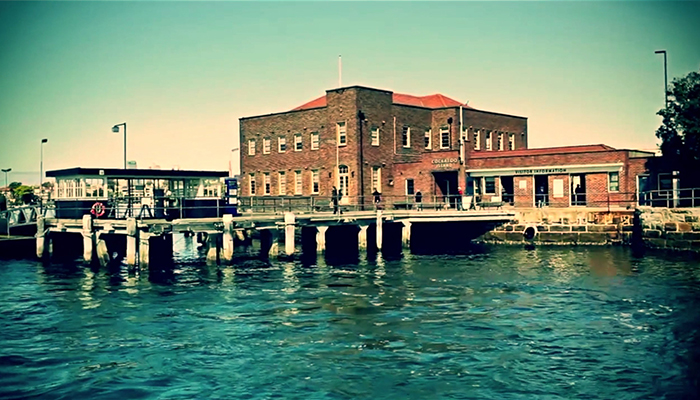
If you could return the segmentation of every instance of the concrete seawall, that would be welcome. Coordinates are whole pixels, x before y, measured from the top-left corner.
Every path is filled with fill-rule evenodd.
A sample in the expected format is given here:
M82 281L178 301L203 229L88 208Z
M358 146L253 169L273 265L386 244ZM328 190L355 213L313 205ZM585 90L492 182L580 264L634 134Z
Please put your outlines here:
M551 209L530 209L517 212L514 221L498 226L475 240L482 243L533 244L544 245L600 245L631 244L635 210L597 211L570 209L563 210Z
M672 209L660 208L642 207L639 209L640 215L640 234L645 247L652 248L700 252L700 209Z

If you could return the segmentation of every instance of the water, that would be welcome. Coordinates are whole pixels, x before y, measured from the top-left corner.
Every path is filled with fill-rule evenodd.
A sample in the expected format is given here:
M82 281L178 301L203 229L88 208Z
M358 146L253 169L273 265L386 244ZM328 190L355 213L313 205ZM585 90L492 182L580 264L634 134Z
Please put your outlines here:
M624 248L577 247L524 249L520 247L486 247L461 256L406 256L399 260L385 260L380 257L350 265L304 264L297 262L274 262L269 266L250 264L245 267L208 267L195 261L196 251L187 239L177 238L178 262L172 274L147 276L117 268L87 268L75 263L47 265L31 261L0 261L0 398L95 399L274 399L414 399L437 398L500 399L657 399L698 398L700 359L700 270L697 259L656 253L637 260Z

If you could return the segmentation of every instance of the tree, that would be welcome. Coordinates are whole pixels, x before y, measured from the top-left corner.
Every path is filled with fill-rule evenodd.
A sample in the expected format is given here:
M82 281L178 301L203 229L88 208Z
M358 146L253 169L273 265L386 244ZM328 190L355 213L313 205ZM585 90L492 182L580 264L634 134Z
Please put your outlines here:
M679 171L682 185L686 187L700 187L700 126L700 72L691 72L686 77L674 79L668 92L668 103L666 108L661 110L657 114L663 117L662 125L656 130L656 136L662 140L661 146L663 168L669 171Z

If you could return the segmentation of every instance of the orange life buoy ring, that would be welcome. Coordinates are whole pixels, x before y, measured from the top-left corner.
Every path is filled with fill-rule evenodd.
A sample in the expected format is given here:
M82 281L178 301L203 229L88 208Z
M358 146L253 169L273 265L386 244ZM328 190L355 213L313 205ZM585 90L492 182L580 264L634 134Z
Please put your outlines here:
M104 205L100 202L97 202L92 205L90 213L97 217L100 217L104 215L106 210Z

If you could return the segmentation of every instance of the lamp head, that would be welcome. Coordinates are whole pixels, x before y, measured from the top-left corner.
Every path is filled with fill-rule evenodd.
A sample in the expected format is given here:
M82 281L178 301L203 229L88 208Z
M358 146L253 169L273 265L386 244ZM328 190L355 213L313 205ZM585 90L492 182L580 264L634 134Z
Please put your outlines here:
M659 50L655 51L655 54L665 54L666 52L666 50Z
M112 132L115 133L119 133L119 128L116 124L114 127L113 125Z
M41 143L47 143L48 141L49 140L45 138L41 140Z

